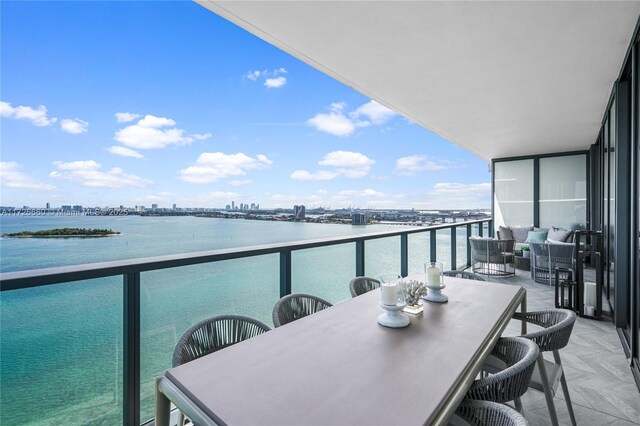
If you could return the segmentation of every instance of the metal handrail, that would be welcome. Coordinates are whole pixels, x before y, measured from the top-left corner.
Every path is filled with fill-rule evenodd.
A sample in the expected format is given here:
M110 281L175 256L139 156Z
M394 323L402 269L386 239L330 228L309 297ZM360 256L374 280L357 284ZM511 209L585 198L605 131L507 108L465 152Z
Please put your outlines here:
M0 273L0 291L5 291L91 279L185 266L278 253L377 239L447 229L454 229L460 226L465 226L490 222L490 218L478 220L430 226L412 229L395 231L385 231L359 235L342 236L308 240L234 248L213 250L133 259L75 265Z
M471 235L472 225L479 224L479 236L483 234L483 224L487 223L491 230L491 218L470 221L394 231L388 231L365 234L235 248L151 257L12 272L0 273L0 292L60 284L69 282L122 275L123 282L123 424L129 426L140 426L140 326L141 310L140 285L142 272L157 270L279 253L280 297L291 294L292 256L293 251L355 242L356 275L365 275L365 241L396 236L400 236L400 264L402 277L408 275L408 235L429 231L430 260L435 262L437 249L436 230L451 229L451 268L455 270L457 261L456 244L456 229L464 225L467 229L467 235ZM470 265L471 247L467 238L467 265Z

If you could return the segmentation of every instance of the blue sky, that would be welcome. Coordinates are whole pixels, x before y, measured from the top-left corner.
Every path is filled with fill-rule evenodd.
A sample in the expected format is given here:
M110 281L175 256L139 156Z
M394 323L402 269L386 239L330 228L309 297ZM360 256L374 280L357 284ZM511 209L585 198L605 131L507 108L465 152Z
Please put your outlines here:
M1 47L0 114L2 206L81 204L88 206L140 205L221 207L232 202L259 203L263 207L286 207L302 203L309 207L414 208L419 209L488 207L491 200L487 162L463 150L191 2L1 2Z

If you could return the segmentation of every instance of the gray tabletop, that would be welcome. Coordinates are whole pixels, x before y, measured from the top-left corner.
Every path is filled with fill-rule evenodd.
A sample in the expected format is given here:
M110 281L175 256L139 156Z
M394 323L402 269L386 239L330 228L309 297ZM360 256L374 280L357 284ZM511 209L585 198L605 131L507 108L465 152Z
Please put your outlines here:
M424 313L411 317L411 325L402 329L391 329L380 326L376 320L381 312L380 291L376 290L223 350L167 371L158 383L165 382L164 391L172 399L168 388L174 389L199 412L222 424L245 425L307 425L440 424L451 415L477 373L482 363L525 295L524 289L513 286L458 279L447 277L445 293L450 297L447 304L425 303Z

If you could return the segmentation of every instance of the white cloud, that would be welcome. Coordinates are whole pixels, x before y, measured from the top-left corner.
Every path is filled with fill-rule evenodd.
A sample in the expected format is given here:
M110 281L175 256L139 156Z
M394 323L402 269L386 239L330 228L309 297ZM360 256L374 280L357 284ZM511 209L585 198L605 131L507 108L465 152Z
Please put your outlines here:
M0 162L0 181L3 186L11 188L42 190L50 190L55 189L55 186L33 180L33 179L25 174L21 171L22 167L18 162Z
M287 83L287 79L281 75L283 74L287 74L287 70L282 67L272 70L264 70L262 71L258 70L250 71L245 74L245 78L246 78L252 81L257 81L261 78L265 79L263 85L268 88L279 88L283 86Z
M130 122L140 117L140 114L131 113L127 112L119 112L114 114L117 122L119 123L123 123Z
M320 166L335 167L331 170L321 170L314 173L304 170L296 170L290 176L291 179L298 180L330 180L338 177L359 178L366 176L370 170L375 161L360 153L347 151L334 151L325 155L318 163Z
M256 71L250 71L245 74L245 77L250 80L255 81L259 78L262 72L258 70L254 70Z
M208 193L193 195L182 195L170 192L161 192L148 195L137 200L140 203L156 203L163 204L168 207L175 203L180 207L221 207L225 204L229 203L233 198L241 197L241 195L235 192L225 191L214 191Z
M397 159L395 167L398 174L408 176L414 175L424 171L435 171L448 169L450 166L437 162L428 159L428 157L421 155L411 155L413 156L408 156Z
M355 130L355 124L349 119L339 112L331 112L327 114L323 113L319 113L307 121L307 124L319 131L337 136L350 136Z
M220 152L204 152L199 156L194 165L180 171L180 179L188 182L202 184L214 182L228 177L237 176L245 176L248 170L258 170L268 168L273 162L263 155L257 155L253 158L243 153L231 154L227 154Z
M491 183L466 184L460 183L436 183L431 190L426 193L426 201L413 202L413 205L418 208L432 209L437 208L444 209L485 208L490 206L491 194Z
M279 76L280 77L268 78L264 81L264 86L268 88L279 88L283 86L287 83L287 79L285 77Z
M58 170L52 171L49 176L51 177L69 180L79 183L85 186L94 187L118 188L128 186L133 186L140 187L148 185L154 182L135 175L125 173L121 168L115 167L106 172L100 171L101 164L93 160L66 162L57 161L53 163Z
M231 186L237 187L247 185L253 182L250 180L233 180L229 182Z
M120 146L112 146L106 149L108 151L113 154L126 157L139 158L143 158L143 155L136 151L132 149Z
M8 102L0 101L0 116L7 118L30 120L33 125L42 127L45 126L49 126L53 124L58 120L54 117L49 118L47 109L45 106L41 105L36 109L26 106L20 106L14 107Z
M374 100L372 100L367 103L363 104L354 111L350 113L350 117L355 120L360 120L363 116L368 120L364 121L360 121L358 125L363 126L372 124L375 125L382 125L398 114Z
M333 171L319 171L315 173L310 172L305 170L295 170L290 176L291 179L298 180L306 180L315 181L330 180L335 178L339 176L339 174Z
M73 134L81 134L87 132L89 123L80 119L76 118L74 119L64 119L60 121L60 126L62 130L68 133Z
M185 130L174 127L176 123L172 119L150 115L147 115L135 124L125 127L117 131L114 138L117 141L128 147L138 149L160 149L172 145L186 145L198 140L204 140L211 137L211 133L186 135Z
M344 190L337 193L336 196L339 198L365 198L380 197L384 197L385 195L384 193L371 189L366 189L364 190Z
M397 114L375 101L372 100L367 103L362 105L355 110L350 112L346 116L343 111L347 105L343 102L336 102L329 105L330 113L319 113L307 121L307 124L319 131L337 136L348 136L354 133L356 127L367 127L373 125L382 125Z

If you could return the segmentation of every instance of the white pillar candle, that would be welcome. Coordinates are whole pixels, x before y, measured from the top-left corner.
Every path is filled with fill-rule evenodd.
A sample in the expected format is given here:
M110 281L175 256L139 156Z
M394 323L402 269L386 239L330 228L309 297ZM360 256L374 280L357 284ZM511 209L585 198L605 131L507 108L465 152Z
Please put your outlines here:
M434 286L439 286L441 285L440 276L440 269L437 267L428 267L427 270L427 281L429 285Z
M382 304L386 305L393 306L397 305L398 296L397 295L397 284L382 284L381 286L382 300Z
M584 291L584 302L583 300L584 305L588 305L593 306L597 305L597 288L596 283L590 282L585 282Z
M591 316L595 316L595 310L594 306L586 306L586 315Z

